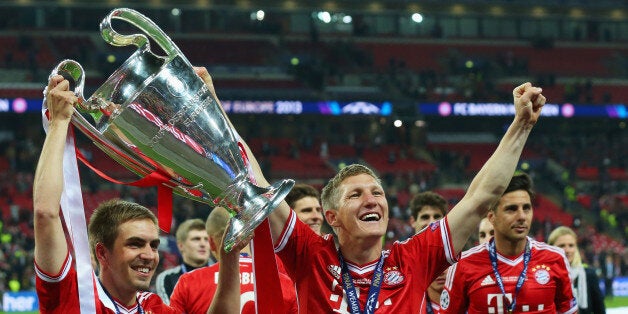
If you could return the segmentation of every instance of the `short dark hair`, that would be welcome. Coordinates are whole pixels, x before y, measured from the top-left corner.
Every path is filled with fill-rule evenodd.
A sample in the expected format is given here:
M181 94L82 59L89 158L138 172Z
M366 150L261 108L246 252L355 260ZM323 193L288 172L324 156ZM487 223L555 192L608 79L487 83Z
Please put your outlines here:
M313 197L319 200L320 196L319 192L313 186L306 184L295 184L292 189L285 198L286 201L291 208L294 208L296 202L301 199L307 197Z
M440 210L443 216L445 216L447 212L448 203L442 196L434 192L427 191L417 194L410 202L410 208L412 217L416 218L421 209L425 206L432 206Z
M157 226L158 222L154 213L147 208L136 203L126 201L118 199L111 199L100 204L94 211L90 218L88 229L88 235L90 246L93 256L96 256L96 245L101 242L107 249L111 250L118 235L118 230L119 226L127 221L149 219Z
M526 173L518 172L512 178L509 184L503 193L502 196L508 193L521 190L527 192L530 198L531 202L533 202L536 195L533 189L533 183L531 178ZM495 211L499 204L499 200L491 206L491 211Z

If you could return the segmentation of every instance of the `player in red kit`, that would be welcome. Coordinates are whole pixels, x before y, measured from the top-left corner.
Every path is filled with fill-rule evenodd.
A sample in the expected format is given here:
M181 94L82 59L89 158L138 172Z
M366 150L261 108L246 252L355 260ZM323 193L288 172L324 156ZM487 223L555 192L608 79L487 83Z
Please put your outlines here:
M408 222L414 227L416 234L425 228L432 222L440 220L446 215L448 207L447 201L440 195L430 191L417 194L410 202L410 209L411 215ZM424 310L422 309L421 313L433 314L437 314L441 313L440 302L440 297L444 287L446 271L444 271L427 287L426 297L431 302L427 302Z
M159 261L159 231L156 217L148 208L135 203L118 200L110 200L99 205L92 214L87 229L90 250L98 270L97 277L90 266L86 269L79 268L76 261L82 252L72 252L65 235L63 223L67 223L68 216L61 217L60 206L65 189L71 189L74 182L66 181L64 175L73 170L66 167L69 140L69 127L77 97L69 88L69 82L58 74L50 77L45 93L45 104L48 110L49 123L48 130L38 163L33 186L33 201L34 211L36 291L39 299L40 313L94 313L157 314L182 312L166 305L158 295L147 291ZM232 267L224 267L217 293L217 300L202 313L232 313L239 296L233 294L233 280L238 278ZM93 289L83 289L84 281L78 282L82 277L94 283ZM204 68L195 68L197 74L207 73ZM214 93L211 81L206 81L210 90ZM79 186L73 193L81 194ZM93 298L78 297L91 294ZM234 251L242 247L235 246Z
M60 206L64 185L64 162L65 146L74 104L78 100L73 91L69 91L69 82L58 74L50 78L46 91L46 105L49 111L50 122L48 131L37 168L33 187L34 211L36 287L39 299L41 313L77 313L81 307L76 266L65 236L60 213ZM118 200L114 200L101 204L92 215L88 227L89 245L99 270L98 277L93 276L90 268L86 278L94 280L95 288L94 294L95 300L91 306L96 313L176 313L155 294L147 292L152 277L159 261L157 249L159 244L159 231L155 215L148 209L137 204Z
M213 255L218 257L218 262L212 265L196 269L182 275L177 282L170 300L170 305L184 313L204 313L215 298L219 280L219 271L233 263L239 264L239 281L235 288L239 291L238 313L256 313L255 298L255 277L253 271L253 265L248 246L242 250L242 255L237 259L224 260L218 252L222 248L220 240L229 221L230 215L227 210L221 207L214 207L207 220L206 228L210 238L210 247ZM279 273L285 303L290 305L288 313L298 313L294 286L288 275ZM264 289L264 283L257 282L258 289Z
M538 242L527 236L531 224L533 211L532 202L534 196L531 179L525 173L513 177L503 196L489 211L488 218L494 227L494 237L490 241L463 252L459 262L450 268L447 275L445 290L441 298L441 307L448 313L528 313L573 313L577 311L577 304L572 292L568 268L568 262L563 252L559 249L542 242Z
M417 313L427 305L426 291L431 282L451 264L455 262L458 254L491 205L499 199L509 182L527 138L538 118L545 101L540 89L527 83L515 88L513 92L516 114L514 120L493 154L471 183L466 194L444 219L432 223L426 228L406 241L394 243L390 250L383 251L382 236L386 233L389 217L389 210L384 190L377 176L367 167L360 165L351 165L344 168L324 187L322 194L322 203L326 220L337 234L338 247L330 235L321 237L296 218L296 214L283 201L269 217L275 250L282 260L288 273L296 284L300 313L394 313ZM269 186L259 166L246 146L258 185Z

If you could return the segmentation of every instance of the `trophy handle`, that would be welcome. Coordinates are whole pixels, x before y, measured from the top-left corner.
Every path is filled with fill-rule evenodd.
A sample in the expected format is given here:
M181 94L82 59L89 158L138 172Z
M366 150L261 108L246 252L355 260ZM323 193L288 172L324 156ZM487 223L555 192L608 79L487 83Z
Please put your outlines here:
M118 19L130 23L141 30L158 44L166 53L170 59L177 55L185 59L182 53L174 43L154 22L142 14L132 9L126 8L118 8L111 11L107 17L103 19L100 25L101 35L105 41L114 46L122 46L135 45L140 51L150 50L150 43L147 37L143 34L123 35L115 31L112 26L111 19Z
M82 66L76 61L70 59L66 59L61 62L52 70L51 75L60 75L69 82L69 90L74 92L78 99L78 104L74 104L76 109L77 107L80 111L89 113L97 122L103 114L100 110L104 110L108 105L103 99L94 99L86 100L83 93L85 81L85 72Z
M74 105L74 113L71 119L72 123L91 139L93 140L96 145L108 155L131 171L143 177L151 173L153 167L140 159L126 152L104 137L81 113L88 113L96 122L103 116L103 112L107 112L107 107L111 105L98 97L86 100L83 93L85 78L85 72L82 66L76 61L70 59L66 59L61 62L52 70L51 75L60 75L69 82L69 90L74 92L78 99L77 104ZM173 188L181 184L171 179L170 186ZM190 185L184 187L193 188Z

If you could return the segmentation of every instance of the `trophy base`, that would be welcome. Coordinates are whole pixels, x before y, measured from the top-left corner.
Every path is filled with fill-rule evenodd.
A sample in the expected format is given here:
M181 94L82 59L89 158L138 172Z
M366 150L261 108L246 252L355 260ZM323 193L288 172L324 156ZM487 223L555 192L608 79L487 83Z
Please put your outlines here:
M225 238L224 248L226 252L230 252L234 245L248 238L253 233L255 228L259 226L273 211L291 190L295 183L292 179L285 179L274 184L267 188L258 188L258 196L266 199L260 206L254 206L254 208L247 208L246 211L241 211L231 218ZM243 215L248 217L244 219Z

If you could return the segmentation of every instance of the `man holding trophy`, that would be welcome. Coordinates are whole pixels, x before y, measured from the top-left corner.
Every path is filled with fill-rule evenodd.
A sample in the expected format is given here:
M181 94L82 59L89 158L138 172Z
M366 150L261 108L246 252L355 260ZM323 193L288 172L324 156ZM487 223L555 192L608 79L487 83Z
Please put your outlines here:
M218 102L211 82L200 74L208 75L205 69L194 68L171 40L150 20L136 11L122 8L113 10L100 24L101 34L106 41L115 46L136 45L137 51L88 98L82 96L86 73L78 62L65 59L54 69L44 94L44 125L47 135L38 165L34 187L35 227L35 258L37 273L37 288L42 313L110 313L169 313L175 311L162 303L156 295L146 292L159 260L157 252L159 227L168 232L171 220L172 192L198 201L227 208L233 218L225 231L223 253L235 254L249 242L254 231L283 199L295 182L291 180L283 180L272 186L261 188L251 181L245 154L235 133ZM142 178L133 184L140 186L156 186L158 191L158 220L147 208L136 204L118 201L107 202L98 208L93 215L87 230L76 160L82 158L74 146L74 138L70 122L112 158ZM276 263L269 234L266 230L256 246L259 267L268 267L265 262L269 260ZM112 19L125 21L140 29L144 34L121 35L112 28ZM218 289L224 296L215 295L215 300L226 305L239 303L238 294L232 301L231 289ZM155 55L150 48L150 42L145 33L158 44L167 55ZM90 253L99 270L97 281L91 266ZM267 292L274 294L272 272L269 276ZM225 281L224 285L232 286L231 276L223 276ZM238 274L237 265L235 271L225 268L228 274ZM229 308L213 305L209 310ZM260 297L262 304L272 298Z
M388 204L380 180L371 169L361 165L351 165L341 170L323 189L322 202L325 218L338 236L338 248L331 234L321 237L300 221L283 199L295 183L288 179L270 186L246 144L240 141L218 102L206 69L193 69L181 52L153 22L131 9L115 9L101 24L102 37L114 46L136 45L138 49L89 99L83 97L84 70L76 61L64 61L54 71L45 94L50 123L35 178L34 190L37 287L42 313L75 313L79 307L83 313L173 313L156 295L146 292L158 261L158 228L156 218L145 208L133 203L109 202L97 209L89 224L89 246L99 266L98 281L77 261L75 270L59 212L60 202L75 253L82 244L75 231L82 223L68 225L67 202L81 189L67 189L66 168L68 128L70 121L116 161L158 186L160 196L165 188L192 199L228 208L233 217L223 240L230 254L236 254L258 226L269 228L263 221L268 216L273 244L297 290L300 313L363 313L384 312L413 313L424 311L427 302L425 291L435 277L456 261L459 253L481 219L506 189L527 139L546 101L539 88L527 83L513 89L515 117L494 153L473 180L465 196L444 219L432 223L422 232L386 251L381 241L388 224ZM157 56L150 51L149 40L143 35L120 35L111 28L111 19L120 19L138 27L160 45L166 56ZM258 303L266 302L281 292L277 280L255 278L265 288L257 291L271 297L258 296ZM214 296L214 301L226 302L236 295L223 288L224 296ZM159 209L159 224L168 226L169 214ZM254 244L254 258L261 253L265 243ZM90 113L93 124L77 113L78 109ZM92 305L79 295L94 293ZM275 263L271 248L270 256L265 267ZM275 307L264 313L281 313ZM85 288L93 280L97 288ZM235 281L220 277L233 286Z
M100 205L93 213L88 228L90 249L99 268L98 277L87 277L94 280L96 287L90 310L94 313L178 313L175 309L169 307L155 294L147 292L159 260L157 249L159 243L157 219L151 211L141 205L119 200L110 200ZM64 147L73 110L77 97L69 89L69 82L59 75L51 77L46 92L46 102L49 112L49 128L36 171L34 185L34 210L36 286L40 305L40 313L77 313L83 300L79 300L77 272L65 235L59 208L64 187ZM240 249L248 244L250 237L236 244L228 254L223 248L219 254L223 255L225 260L235 260L235 263L226 263L221 269L219 285L226 288L219 289L208 313L220 313L239 308L239 294L228 288L238 281L239 267L237 261Z
M425 297L427 288L435 278L456 261L468 238L493 204L498 201L512 177L527 138L538 119L546 100L539 88L527 82L515 88L513 92L516 113L513 121L493 154L472 181L463 199L441 220L432 223L423 231L403 242L394 244L391 250L382 251L382 238L388 225L389 211L385 193L378 177L367 167L360 165L351 165L341 170L324 188L322 194L322 203L326 220L338 236L338 248L330 235L321 237L296 218L296 214L283 202L270 216L271 230L276 251L297 288L300 313L372 313L376 311L384 313L412 313L425 312L429 300ZM251 158L257 182L263 185L267 184L257 162Z

